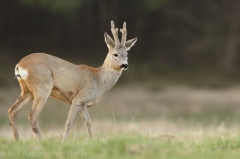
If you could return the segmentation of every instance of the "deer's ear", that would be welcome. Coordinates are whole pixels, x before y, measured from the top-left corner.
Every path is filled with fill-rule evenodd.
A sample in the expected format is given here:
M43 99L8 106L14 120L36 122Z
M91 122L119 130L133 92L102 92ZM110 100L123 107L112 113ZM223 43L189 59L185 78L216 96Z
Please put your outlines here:
M130 50L133 45L134 47L135 42L136 44L137 38L133 38L135 39L131 39L127 41L126 40L125 47L126 45L126 50L129 51Z
M109 50L113 49L115 47L115 43L111 37L105 32L104 35L105 41Z

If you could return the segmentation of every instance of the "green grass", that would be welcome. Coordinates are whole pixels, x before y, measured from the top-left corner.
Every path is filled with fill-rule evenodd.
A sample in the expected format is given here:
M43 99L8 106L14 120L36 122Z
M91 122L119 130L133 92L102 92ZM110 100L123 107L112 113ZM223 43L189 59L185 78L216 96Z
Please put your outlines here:
M33 138L26 139L22 141L16 142L11 139L4 138L0 138L0 158L16 158L17 155L20 158L61 158L65 157L70 158L80 158L119 159L126 159L134 158L138 159L155 158L165 158L172 159L170 158L187 159L211 159L215 158L219 159L224 158L238 158L240 151L240 135L222 134L206 134L201 136L187 135L178 135L174 136L170 135L162 135L156 136L136 134L118 134L98 135L91 139L85 136L70 136L66 142L60 142L60 136L50 136L40 142Z
M78 116L70 135L65 142L61 142L61 135L64 130L64 126L66 121L69 109L69 105L50 99L43 110L39 120L39 124L44 138L41 142L32 136L30 124L27 119L31 106L26 107L19 115L17 119L19 134L22 139L18 143L13 140L7 112L8 108L14 103L19 94L19 90L15 89L6 89L0 90L0 97L2 97L0 111L0 159L5 158L44 158L48 159L53 158L77 158L120 159L149 159L155 158L180 159L204 159L239 158L240 150L240 99L239 101L240 88L228 89L219 89L173 88L154 90L144 89L140 87L125 88L115 88L103 97L96 106L88 108L92 118L94 139L89 138L86 129L80 116Z

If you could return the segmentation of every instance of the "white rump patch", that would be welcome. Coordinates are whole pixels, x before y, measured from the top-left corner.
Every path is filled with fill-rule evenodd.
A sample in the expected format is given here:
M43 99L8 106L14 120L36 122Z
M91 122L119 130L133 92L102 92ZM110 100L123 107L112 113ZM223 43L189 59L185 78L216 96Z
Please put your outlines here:
M27 79L28 75L28 71L18 66L16 66L15 71L15 76L16 74L17 78L21 78L25 80Z

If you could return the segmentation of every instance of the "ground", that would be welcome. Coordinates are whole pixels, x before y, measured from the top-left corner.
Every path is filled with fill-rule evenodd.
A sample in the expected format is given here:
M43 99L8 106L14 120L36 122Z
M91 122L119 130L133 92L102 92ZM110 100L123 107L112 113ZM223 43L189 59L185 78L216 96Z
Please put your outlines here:
M236 87L232 88L216 88L212 89L179 87L172 87L157 89L153 89L153 87L144 87L134 86L124 87L120 85L104 95L98 104L88 109L92 120L94 137L90 139L80 116L80 114L66 142L60 142L69 110L69 105L50 99L49 99L43 111L39 120L39 124L43 134L44 139L40 142L34 137L26 117L30 110L30 105L22 111L18 118L18 125L21 141L15 142L13 138L7 115L7 109L14 103L20 92L19 88L15 87L8 89L4 88L0 90L0 122L1 126L0 133L0 158L14 158L17 156L23 158L60 158L64 157L73 158L141 158L190 158L202 158L206 159L211 158L239 158L240 148L240 88Z

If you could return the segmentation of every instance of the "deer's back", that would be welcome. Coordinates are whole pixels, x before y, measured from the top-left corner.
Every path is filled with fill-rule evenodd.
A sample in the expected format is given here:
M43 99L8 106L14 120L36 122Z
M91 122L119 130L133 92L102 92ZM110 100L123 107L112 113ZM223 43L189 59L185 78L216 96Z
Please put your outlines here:
M54 56L48 54L42 53L35 53L27 56L20 60L20 62L16 65L28 71L28 79L25 81L34 83L35 80L36 84L40 82L49 81L46 79L52 79L53 81L53 91L57 91L61 94L69 94L82 90L89 81L92 82L92 73L86 66L82 65L76 65L74 64ZM31 80L32 78L32 81L28 81Z

